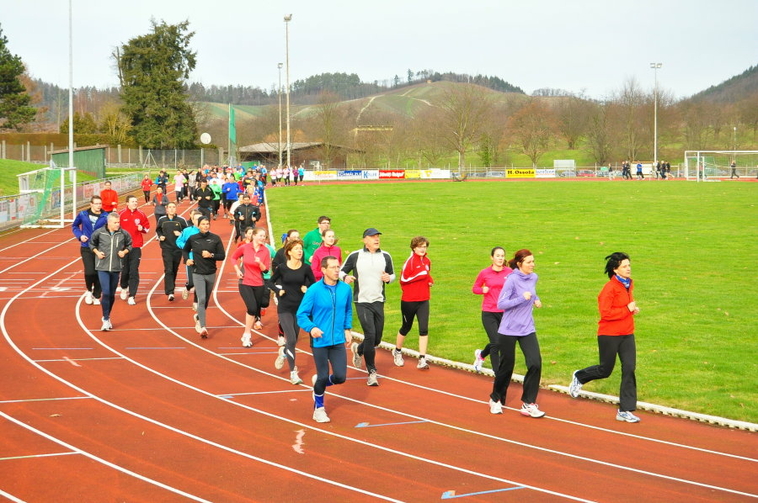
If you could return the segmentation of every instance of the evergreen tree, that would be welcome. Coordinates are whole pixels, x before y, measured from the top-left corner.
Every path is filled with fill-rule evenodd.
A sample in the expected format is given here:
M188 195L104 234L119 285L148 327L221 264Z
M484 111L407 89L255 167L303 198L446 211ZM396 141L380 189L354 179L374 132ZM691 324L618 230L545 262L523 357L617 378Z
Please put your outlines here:
M7 47L8 41L2 32L2 28L0 26L0 129L20 129L23 125L32 121L36 114L36 109L30 105L31 98L19 78L25 71L24 64L19 56L11 54Z
M137 143L148 148L187 148L193 146L198 132L193 110L189 103L185 83L196 64L196 53L190 50L189 43L195 32L188 32L189 21L185 21L176 25L168 25L163 21L159 24L153 19L151 33L132 39L114 54L118 67L124 112L129 118L132 126L129 133Z

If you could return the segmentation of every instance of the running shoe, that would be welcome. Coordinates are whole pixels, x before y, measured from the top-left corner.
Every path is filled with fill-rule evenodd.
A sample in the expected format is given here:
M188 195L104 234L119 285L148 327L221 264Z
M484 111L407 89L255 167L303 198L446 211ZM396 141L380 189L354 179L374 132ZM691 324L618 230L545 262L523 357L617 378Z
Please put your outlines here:
M202 331L202 327L200 323L199 316L198 314L193 314L193 317L195 324L194 326L197 333L200 334Z
M93 296L91 291L87 291L85 294L84 300L85 304L90 305L94 304L93 303Z
M198 306L197 302L193 302L192 307L193 311L197 312Z
M274 367L278 370L282 369L286 360L285 352L285 348L284 347L280 347L278 351L278 355L275 361Z
M296 385L302 384L303 382L301 378L299 377L298 370L296 369L290 372L290 380L291 384Z
M625 422L634 423L640 422L641 419L630 411L625 411L617 410L616 420Z
M243 336L241 337L242 345L245 348L249 348L253 346L253 344L251 338L251 334L247 333L243 333Z
M200 335L202 339L207 339L208 337L208 332L207 328L203 327L202 327L200 331Z
M356 341L351 344L352 360L353 365L357 368L361 368L361 363L362 359L360 354L359 353L359 345Z
M369 372L367 383L368 386L379 386L377 374L376 370Z
M101 305L101 302L99 298L93 298L93 305Z
M128 297L128 305L136 305L136 302L134 297Z
M573 372L572 376L572 380L569 387L569 393L572 398L576 398L578 397L583 385L578 379L576 375L578 370Z
M102 318L102 322L101 331L109 331L111 327L109 320Z
M503 414L502 405L500 402L496 402L491 399L489 401L490 413L493 414Z
M168 295L168 300L169 302L173 302L175 298L173 293Z
M430 368L427 362L425 357L421 357L417 365L417 369L426 370Z
M120 296L121 300L127 300L128 295L128 291L123 289L122 289L120 293Z
M474 353L475 353L475 359L473 365L475 371L477 372L481 372L482 370L482 365L485 359L481 357L481 349L476 349Z
M523 403L521 410L520 408L520 413L525 416L528 416L534 418L540 418L544 416L545 412L541 411L536 403L526 404L528 403Z
M286 341L284 337L280 335L279 337L278 335L277 344L279 346L284 346L286 343Z
M313 419L313 420L319 423L326 423L330 422L330 419L326 413L325 409L324 407L320 407L315 409L314 408Z
M261 330L263 327L262 323L259 320L255 322L253 328L256 330Z
M393 354L394 364L399 367L403 367L404 365L404 360L402 354L402 352L396 349L394 351L393 349Z
M182 292L182 298L183 300L187 300L189 297L189 293L190 293L188 288L185 288Z

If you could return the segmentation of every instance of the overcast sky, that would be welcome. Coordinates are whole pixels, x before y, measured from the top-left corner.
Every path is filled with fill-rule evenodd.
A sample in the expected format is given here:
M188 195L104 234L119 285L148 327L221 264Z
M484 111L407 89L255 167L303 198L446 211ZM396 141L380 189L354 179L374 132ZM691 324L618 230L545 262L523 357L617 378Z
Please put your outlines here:
M405 80L408 69L498 76L530 94L537 88L559 88L597 98L608 97L630 78L635 78L644 89L653 89L654 75L650 62L661 62L663 66L657 73L660 88L678 98L686 97L732 77L758 63L758 0L472 0L462 1L440 0L282 0L278 1L232 0L73 0L74 38L74 86L116 86L117 80L110 55L115 47L149 31L151 17L172 24L188 19L193 32L192 46L197 52L197 66L189 79L207 85L241 84L271 89L278 81L277 63L285 61L285 14L294 14L290 26L290 81L326 72L357 73L364 82L391 80L396 74ZM68 88L69 76L68 0L1 0L0 26L8 39L10 51L24 59L32 76Z

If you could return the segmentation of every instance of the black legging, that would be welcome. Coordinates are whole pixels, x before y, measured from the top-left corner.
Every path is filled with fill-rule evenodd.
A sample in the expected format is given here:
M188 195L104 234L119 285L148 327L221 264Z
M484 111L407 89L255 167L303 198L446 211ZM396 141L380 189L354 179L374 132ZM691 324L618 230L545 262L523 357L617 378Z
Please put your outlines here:
M101 295L101 288L98 273L95 268L95 255L91 248L87 246L83 247L79 247L84 268L84 274L85 284L88 291L92 292L94 298L100 299Z
M522 397L522 402L531 404L536 402L541 376L541 357L539 345L535 331L526 336L513 336L498 334L497 347L500 353L500 365L496 373L492 391L490 398L494 401L505 405L506 392L512 376L515 363L515 344L519 344L524 355L527 372L524 378Z
M429 300L425 301L401 301L401 312L403 323L399 331L401 335L406 336L412 328L414 317L418 318L419 332L419 336L428 336L428 325L430 310Z
M245 303L247 314L256 318L256 320L260 320L260 313L261 305L264 293L264 285L256 286L245 285L241 283L239 285L239 291L244 303Z
M488 336L489 342L481 352L480 357L485 358L489 355L491 359L492 371L497 372L500 362L500 357L499 352L497 349L498 329L502 320L503 312L496 312L482 311L481 316L483 326Z
M610 376L614 368L617 354L622 366L622 372L620 388L620 396L619 410L624 411L634 411L637 407L637 393L635 372L636 368L636 346L634 334L619 336L608 336L604 335L598 336L599 364L577 371L576 376L580 383L584 384L593 380L606 378Z
M369 372L376 372L375 359L375 348L381 343L382 339L384 324L384 302L374 302L372 303L355 303L357 313L364 335L364 339L359 345L357 353L365 358L366 367Z

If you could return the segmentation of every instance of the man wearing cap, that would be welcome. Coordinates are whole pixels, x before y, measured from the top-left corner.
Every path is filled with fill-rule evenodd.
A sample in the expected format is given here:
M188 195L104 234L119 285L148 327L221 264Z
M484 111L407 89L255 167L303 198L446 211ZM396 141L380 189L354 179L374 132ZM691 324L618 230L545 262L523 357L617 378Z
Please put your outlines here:
M361 357L365 359L366 367L369 374L367 384L371 386L378 386L377 373L375 363L375 348L381 343L384 325L385 285L394 281L395 277L392 259L389 253L380 250L380 232L375 228L367 228L363 234L363 248L352 253L347 257L340 271L340 278L348 284L354 283L353 298L364 335L364 340L359 344L353 342L351 349L353 356L353 366L361 367Z

